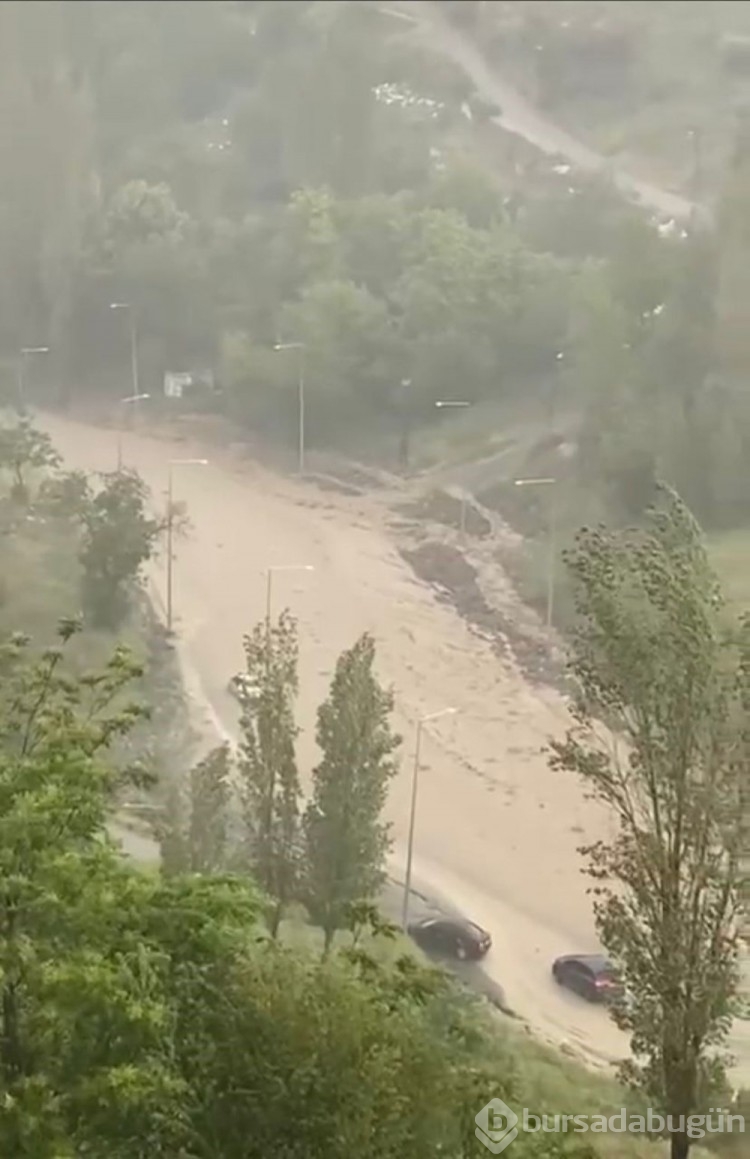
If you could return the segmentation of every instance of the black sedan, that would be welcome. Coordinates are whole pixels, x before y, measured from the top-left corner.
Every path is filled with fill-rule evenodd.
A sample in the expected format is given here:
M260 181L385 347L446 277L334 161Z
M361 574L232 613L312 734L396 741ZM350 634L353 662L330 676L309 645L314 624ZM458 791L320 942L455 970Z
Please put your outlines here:
M454 957L460 960L477 960L483 957L491 947L492 941L490 934L474 923L461 918L439 917L428 917L412 923L408 927L408 933L412 938L425 952L441 956Z
M611 963L604 955L598 954L565 955L556 959L552 967L552 975L557 983L571 990L591 1003L608 1003L622 996L623 989Z

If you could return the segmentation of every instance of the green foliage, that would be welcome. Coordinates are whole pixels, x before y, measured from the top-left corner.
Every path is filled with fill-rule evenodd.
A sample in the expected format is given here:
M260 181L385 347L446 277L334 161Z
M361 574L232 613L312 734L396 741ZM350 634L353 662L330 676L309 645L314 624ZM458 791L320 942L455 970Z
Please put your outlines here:
M416 422L429 420L436 397L450 397L458 380L469 399L510 394L529 373L553 367L567 326L568 276L556 259L529 254L507 226L493 220L488 227L472 227L456 208L410 207L406 198L377 196L337 203L329 193L308 191L293 198L274 239L270 239L272 296L279 295L279 332L305 344L308 432L312 442L333 441L365 424L368 430L391 432L401 424L405 408ZM297 378L287 370L285 392L281 386L281 371L250 333L236 333L225 347L224 374L236 412L269 426L269 407L284 411L287 432L293 428L291 389ZM396 399L399 382L410 382L408 398ZM499 384L496 370L500 358L505 370Z
M102 759L103 751L138 720L141 709L116 702L138 671L126 653L117 651L104 670L76 681L65 671L64 648L77 629L72 622L60 627L61 648L35 658L24 639L11 639L2 648L2 699L0 703L0 825L3 833L0 863L3 914L0 947L2 990L2 1049L0 1053L0 1084L4 1095L0 1131L3 1149L15 1154L57 1155L73 1138L67 1133L79 1117L93 1121L108 1105L114 1117L130 1103L134 1115L167 1097L156 1058L150 1067L147 1058L155 1026L149 1026L150 995L145 989L138 1007L125 963L103 960L90 935L95 928L100 944L118 931L113 899L123 905L128 884L103 835L108 805L120 778ZM76 1024L79 1028L76 1049L70 1043Z
M127 699L140 669L119 649L102 669L80 679L69 667L68 653L79 625L61 623L59 648L37 655L21 636L7 640L0 651L0 1147L4 1153L50 1159L90 1154L135 1157L339 1159L347 1156L475 1156L474 1117L491 1096L514 1105L568 1111L573 1098L607 1110L620 1094L577 1072L555 1072L554 1105L548 1105L550 1059L542 1048L497 1032L483 1005L456 989L444 973L421 967L400 945L371 902L341 903L338 920L353 936L341 951L323 959L269 940L260 923L263 903L246 879L215 873L225 850L229 755L224 747L209 754L191 773L192 823L176 860L157 876L125 864L105 836L117 788L134 782L113 760L114 746L140 721L143 710ZM319 721L323 753L314 803L335 805L340 787L357 787L356 819L372 856L384 847L378 816L396 742L388 727L391 698L373 679L373 644L366 635L342 656ZM277 625L264 625L247 640L248 671L261 695L246 699L244 732L265 740L260 752L287 755L296 680L296 639L293 620L282 614ZM514 1144L526 1159L594 1159L599 1151L575 1138L522 1134ZM350 846L352 874L361 882L364 868ZM382 938L392 946L388 957L377 950Z
M10 507L8 530L15 533L15 546L27 543L53 556L53 548L63 540L77 545L82 601L85 614L95 629L120 629L130 610L144 564L152 555L163 524L147 515L148 490L136 472L122 471L104 476L102 485L95 491L84 471L62 472L57 469L62 461L46 433L36 429L28 419L21 419L16 426L0 428L0 465L13 474L11 500L29 509L22 535L21 522ZM29 475L33 472L41 474L35 494L31 492ZM33 536L33 524L38 524L39 535Z
M37 9L16 1L4 6L0 20L0 101L7 130L0 144L0 164L6 175L0 221L0 332L5 350L16 350L45 338L52 350L62 354L66 344L75 273L80 260L87 218L94 205L92 108L88 86L71 54L66 24L68 6L56 0Z
M327 951L337 930L344 925L353 902L376 897L384 879L384 862L390 844L387 826L380 820L390 780L397 770L394 754L401 740L390 731L389 718L393 708L393 694L380 686L373 671L375 648L374 639L366 633L338 660L328 699L318 710L317 742L323 757L313 773L313 793L304 816L306 901L314 920L323 928Z
M45 516L49 515L54 519L70 522L80 522L86 514L90 500L89 478L84 471L72 471L70 472L59 472L44 479L40 485L36 507Z
M585 848L599 934L627 983L626 995L613 1012L617 1023L631 1033L634 1059L624 1066L624 1076L674 1116L702 1111L720 1087L723 1062L720 1049L729 1028L737 986L737 927L746 835L745 800L748 739L745 717L750 690L747 628L740 653L722 629L720 596L697 525L679 499L667 489L642 530L619 532L584 530L567 558L577 589L579 620L570 667L578 689L573 726L564 742L552 742L552 766L577 772L590 793L613 810L619 828L615 837ZM684 1156L684 1138L673 1137L673 1155ZM611 737L603 740L596 726L601 720Z
M80 552L80 560L83 571L82 590L84 609L94 626L114 629L120 626L127 615L134 590L139 582L142 568L152 555L163 525L145 514L149 490L136 473L123 470L104 477L103 487L90 498L83 512L83 536Z
M305 289L300 300L282 313L283 332L292 333L305 343L307 387L315 399L315 409L308 427L320 439L330 438L338 423L344 430L364 412L376 414L387 404L393 381L395 357L395 339L385 303L351 281L319 281ZM352 383L356 383L356 397L352 392Z
M192 769L190 785L191 811L189 838L192 871L200 873L217 872L224 868L227 864L231 760L229 746L225 744L215 749Z
M156 811L151 828L159 847L160 863L164 876L172 876L187 873L190 863L190 851L188 841L189 814L187 812L185 796L182 786L171 778L164 787L162 801L154 807Z
M180 784L173 769L165 774L161 803L153 805L153 830L160 847L163 872L170 876L182 873L218 873L226 869L230 859L229 834L232 760L228 744L212 750L191 769L187 786Z
M364 973L338 954L321 964L269 943L223 980L203 1008L196 1004L189 1038L181 1049L191 1051L197 1109L193 1125L201 1142L200 1154L250 1159L271 1154L285 1157L308 1156L328 1159L355 1154L377 1157L396 1155L472 1154L468 1126L491 1083L497 1090L497 1080L477 1070L457 1030L441 1039L431 1028L446 984L433 981L429 996L414 998L422 989L421 971L379 967ZM290 1131L288 1106L295 1106L294 1127ZM221 1101L211 1096L212 1088L224 1092Z
M124 250L158 240L178 244L183 241L189 219L187 214L178 210L169 187L163 183L152 187L146 182L141 180L129 182L116 191L107 210L103 225L103 244L105 252L114 259Z
M258 696L244 706L240 722L241 738L238 767L249 846L246 853L247 863L259 884L272 900L271 929L275 936L286 903L294 897L299 875L299 807L300 789L295 752L295 742L298 730L294 719L294 705L298 687L297 664L298 649L296 621L284 611L274 625L269 621L257 625L252 634L244 638L247 680L249 684L259 690Z
M537 155L517 139L468 121L462 109L480 106L468 80L427 37L411 35L407 21L362 3L193 3L188 23L168 4L73 5L57 0L38 6L7 0L2 9L0 109L12 129L3 145L8 186L0 215L0 330L8 352L44 337L63 398L78 383L121 398L130 375L129 323L137 334L141 387L156 392L166 370L214 367L222 390L211 403L268 437L291 444L296 435L297 369L272 349L277 341L304 341L308 439L311 445L381 444L435 419L434 400L456 394L504 414L520 400L531 407L556 396L554 420L579 429L578 487L597 496L615 521L641 514L644 496L632 482L655 472L672 481L708 525L733 526L745 520L748 413L741 385L746 358L744 221L746 151L739 133L715 236L696 227L662 237L636 206L626 205L606 175L582 176ZM479 7L475 32L492 54L496 28L518 50L519 84L567 99L568 85L607 81L601 60L640 94L641 67L621 69L653 34L661 47L668 28L698 52L698 21L677 25L664 4L652 5L642 26L615 0L591 8L540 4ZM129 302L130 312L109 310L112 301Z
M65 648L80 629L80 624L74 620L61 621L58 631L60 646L46 650L38 657L29 657L30 638L16 633L5 641L0 652L0 670L3 676L2 699L2 751L21 761L41 753L43 757L53 755L57 729L63 729L69 738L75 738L83 756L92 758L100 748L110 745L114 737L128 731L144 711L132 703L109 713L120 692L142 671L125 648L117 648L104 669L73 680L62 669ZM78 723L79 719L88 722L81 732Z
M136 711L110 707L129 682L133 669L125 656L116 654L106 670L80 682L70 677L58 655L30 659L26 643L10 640L0 655L3 697L0 703L0 877L2 884L0 1048L0 1144L7 1153L50 1159L88 1153L121 1156L315 1156L433 1154L466 1154L471 1118L498 1077L476 1065L470 1053L471 1030L461 1014L447 1018L448 983L404 958L387 967L363 952L336 956L322 963L268 941L259 934L259 899L242 880L208 874L154 876L126 867L106 841L105 824L118 773L107 763L107 746L137 718ZM273 659L280 665L283 643L289 664L289 624L281 617ZM380 922L360 906L351 921L380 930ZM227 755L219 749L203 766L211 764L222 773ZM74 625L61 626L62 641L70 638ZM296 1106L292 1131L288 1105Z
M27 504L30 499L28 473L57 467L61 461L59 454L55 451L50 438L46 433L37 429L28 417L20 417L14 425L0 425L0 469L9 472L13 479L11 495L15 502Z

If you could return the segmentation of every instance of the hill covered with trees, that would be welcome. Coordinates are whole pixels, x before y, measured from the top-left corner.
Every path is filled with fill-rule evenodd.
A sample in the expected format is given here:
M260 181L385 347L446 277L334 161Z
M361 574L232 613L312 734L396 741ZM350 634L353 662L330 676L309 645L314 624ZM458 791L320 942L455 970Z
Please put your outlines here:
M466 77L402 22L365 3L191 3L189 20L171 3L43 3L2 5L0 106L3 112L0 236L0 339L6 397L63 398L89 390L114 400L130 392L131 326L137 333L141 388L159 394L165 371L210 369L221 391L206 402L267 439L294 445L297 360L274 345L304 343L309 441L320 446L392 448L400 431L434 420L434 401L456 393L489 412L486 426L501 425L508 406L548 406L578 428L577 478L611 512L640 503L628 481L652 469L674 481L705 521L733 525L746 517L747 410L725 367L739 358L744 321L745 155L742 133L734 141L718 231L660 229L601 182L550 166L491 126Z

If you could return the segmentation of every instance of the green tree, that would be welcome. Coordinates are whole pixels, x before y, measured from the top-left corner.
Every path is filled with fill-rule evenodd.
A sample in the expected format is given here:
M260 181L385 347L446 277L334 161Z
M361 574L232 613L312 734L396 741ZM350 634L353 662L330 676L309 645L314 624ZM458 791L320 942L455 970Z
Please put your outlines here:
M308 409L312 420L307 426L311 437L322 441L344 427L351 429L358 418L367 416L370 422L378 420L394 380L395 336L386 304L364 288L349 281L316 282L305 289L298 302L289 304L282 314L282 330L305 342L307 387L316 404ZM296 376L291 374L288 381L296 386Z
M613 1016L631 1034L634 1059L623 1066L624 1077L677 1118L705 1108L722 1077L721 1046L729 1029L737 983L737 920L746 827L744 813L749 748L745 714L750 690L750 625L745 626L742 653L729 641L721 619L721 600L697 525L676 495L665 491L660 507L652 509L646 528L635 532L582 531L568 561L577 588L580 619L570 667L580 693L573 711L574 725L564 741L552 742L552 766L577 772L589 792L613 810L618 835L584 848L593 887L595 917L602 940L621 972L628 990ZM671 1135L672 1159L685 1159L692 1142L683 1131ZM610 740L600 738L599 720L610 730Z
M230 779L232 768L232 760L229 744L224 744L214 749L192 768L190 778L190 817L188 839L191 872L200 873L216 872L226 868L229 842L228 828L231 796Z
M37 343L42 335L48 340L60 374L64 373L71 302L87 221L97 202L93 163L95 126L93 106L86 76L76 66L68 41L66 19L70 6L58 0L49 0L35 8L18 0L12 0L0 10L0 108L6 129L0 142L0 166L5 174L0 222L0 330L6 350Z
M190 819L184 788L174 777L170 777L162 787L161 800L154 806L151 828L159 847L161 868L164 876L172 876L188 873L191 861L188 834Z
M312 797L304 816L306 899L313 918L323 929L326 954L338 929L345 925L352 903L375 898L384 880L385 858L390 845L387 825L381 819L390 780L397 770L394 755L401 741L391 730L389 720L393 707L393 693L382 688L374 674L375 646L373 638L366 633L338 660L328 699L318 710L317 738L323 758L314 771Z
M23 638L10 639L0 650L0 1131L0 1147L9 1154L48 1159L105 1153L119 1159L184 1156L206 1159L253 1159L272 1154L283 1159L341 1159L354 1153L372 1159L407 1153L426 1158L443 1151L462 1159L475 1154L474 1117L491 1092L518 1104L520 1096L510 1048L491 1042L482 1007L457 997L446 974L420 967L410 954L382 963L376 939L391 933L370 906L353 906L347 919L355 942L324 962L269 940L259 927L260 899L246 879L212 874L144 873L127 864L106 838L106 823L123 775L109 759L109 746L139 719L142 710L125 699L136 669L126 651L117 651L105 669L77 681L66 667L64 642L74 633L74 624L61 626L62 648L36 658ZM569 1153L543 1140L520 1141L521 1154L548 1159ZM295 1107L294 1129L289 1130L289 1103Z
M282 1159L343 1159L354 1154L369 1159L408 1154L426 1159L442 1152L459 1157L474 1155L473 1117L488 1098L487 1091L510 1093L513 1078L479 1066L466 1045L470 1032L463 1018L446 1016L447 981L404 958L392 967L378 966L376 961L336 954L323 963L268 941L220 976L220 983L208 990L197 971L188 971L183 991L186 1009L185 1036L176 1036L178 1055L191 1076L194 1111L189 1124L200 1155L217 1159L258 1159L272 1155ZM294 1128L289 1128L289 1105L295 1106Z
M118 255L130 247L151 242L155 239L183 242L189 222L189 216L178 209L168 186L163 183L153 186L142 180L134 180L121 187L113 196L105 214L103 244L105 251L116 260Z
M461 159L454 161L436 175L429 191L430 204L437 208L459 211L473 228L490 228L494 222L505 218L505 209L499 183L488 170L476 163Z
M486 325L491 297L495 327L501 329L507 315L507 300L502 310L498 308L501 294L493 279L486 277L488 235L472 230L459 211L428 209L413 217L399 277L389 295L408 360L402 377L410 381L412 415L418 421L430 413L435 399L452 397L457 382L462 382L462 395L471 401L486 391L493 369L492 342Z
M404 71L389 23L366 5L347 3L301 3L261 6L254 28L259 65L256 86L243 96L236 134L238 167L247 199L272 192L327 185L339 196L356 196L371 191L416 188L429 176L429 147L434 138L435 107L413 101L390 102L382 97L383 81L404 81Z
M286 208L271 247L278 283L285 299L316 282L334 281L342 275L342 259L341 240L335 216L336 201L329 190L310 188L297 191L292 195Z
M654 422L655 404L649 392L643 389L642 364L631 340L633 320L627 309L617 300L602 269L587 269L579 280L563 362L561 385L579 410L578 454L574 465L592 521L603 513L616 524L638 519L654 496L654 460L660 448Z
M160 848L162 871L169 876L191 873L217 874L226 869L230 860L229 835L230 822L232 758L230 747L226 744L214 748L192 767L187 784L183 782L179 766L164 770L157 802L147 809L151 819L151 829Z
M80 522L86 513L90 497L90 489L88 475L82 471L72 471L70 472L58 472L43 479L40 485L36 506L43 516L50 516L61 521L72 522Z
M731 471L737 468L736 456L727 454L726 441L722 447L718 437L721 431L725 399L717 397L714 385L716 326L717 241L715 236L699 229L670 246L675 250L671 282L656 316L653 312L648 320L650 331L644 355L644 376L647 386L644 405L651 412L649 419L660 433L663 469L692 509L709 527L720 523L728 508L719 499L717 480L722 459Z
M238 767L249 846L249 864L258 883L272 901L270 928L275 937L286 904L294 896L299 875L299 807L300 789L294 744L298 731L295 721L294 708L298 687L297 663L298 651L296 621L284 611L276 623L260 623L244 640L247 681L259 691L257 698L243 707L240 723L241 739Z
M339 243L345 259L345 269L352 281L368 290L374 296L386 299L401 273L403 262L403 248L409 238L411 199L407 193L390 196L380 194L336 203L334 214L340 234Z
M89 339L80 364L81 374L98 373L106 383L112 380L113 351L121 356L113 362L121 384L130 371L130 346L123 312L103 314L102 303L128 302L128 321L137 328L139 361L142 385L162 381L164 372L178 365L199 368L211 363L215 335L214 299L209 284L212 228L200 232L196 221L178 205L169 184L134 180L119 186L91 224L79 280L75 330L79 346ZM94 333L93 319L99 322Z
M85 611L94 626L115 629L122 623L129 611L133 594L140 580L142 566L152 557L158 537L163 529L163 523L146 515L148 489L136 472L126 470L105 476L102 488L92 496L83 513L83 535L80 553L83 603Z
M37 429L29 418L21 417L15 424L8 426L0 426L0 470L5 470L11 473L13 480L11 493L14 500L26 504L29 500L29 473L57 467L62 461L47 433Z
M142 710L125 699L132 679L141 673L125 650L117 650L103 669L75 681L66 669L65 649L77 626L71 622L60 625L60 647L35 656L24 637L10 638L0 650L0 809L2 905L0 944L2 999L0 1003L0 1088L3 1093L0 1144L7 1153L52 1156L70 1153L76 1116L103 1116L107 1106L111 1120L145 1110L155 1091L166 1106L168 1092L160 1078L157 1057L152 1055L151 1069L141 1050L155 1050L153 993L144 976L140 1011L128 1004L134 995L127 972L102 956L101 947L117 924L113 905L123 906L127 893L119 861L105 839L105 823L121 774L102 759L108 747L137 721ZM125 1091L129 1064L131 1109Z
M103 669L76 680L66 662L66 646L77 627L67 622L60 628L61 646L37 656L23 637L10 638L0 649L0 1064L0 1147L5 1153L51 1159L84 1154L142 1157L196 1153L189 1122L200 1094L192 1091L194 1024L199 1009L215 1015L217 987L256 943L259 901L247 882L213 877L162 877L132 869L106 838L106 825L125 774L111 760L111 746L141 718L143 710L127 699L131 681L142 673L125 650L118 649Z

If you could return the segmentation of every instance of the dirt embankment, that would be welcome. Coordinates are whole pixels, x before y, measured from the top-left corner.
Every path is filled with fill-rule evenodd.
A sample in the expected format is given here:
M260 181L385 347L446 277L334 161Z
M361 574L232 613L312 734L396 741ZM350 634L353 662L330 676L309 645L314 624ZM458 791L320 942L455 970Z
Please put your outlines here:
M399 552L419 579L431 587L439 600L452 606L475 633L488 643L503 661L513 660L533 685L549 685L564 693L567 687L563 654L555 637L544 628L535 612L526 606L510 581L501 561L507 554L522 551L522 541L505 524L496 512L484 507L471 496L458 497L439 490L426 493L407 503L401 502L396 505L397 518L390 524L399 543Z

